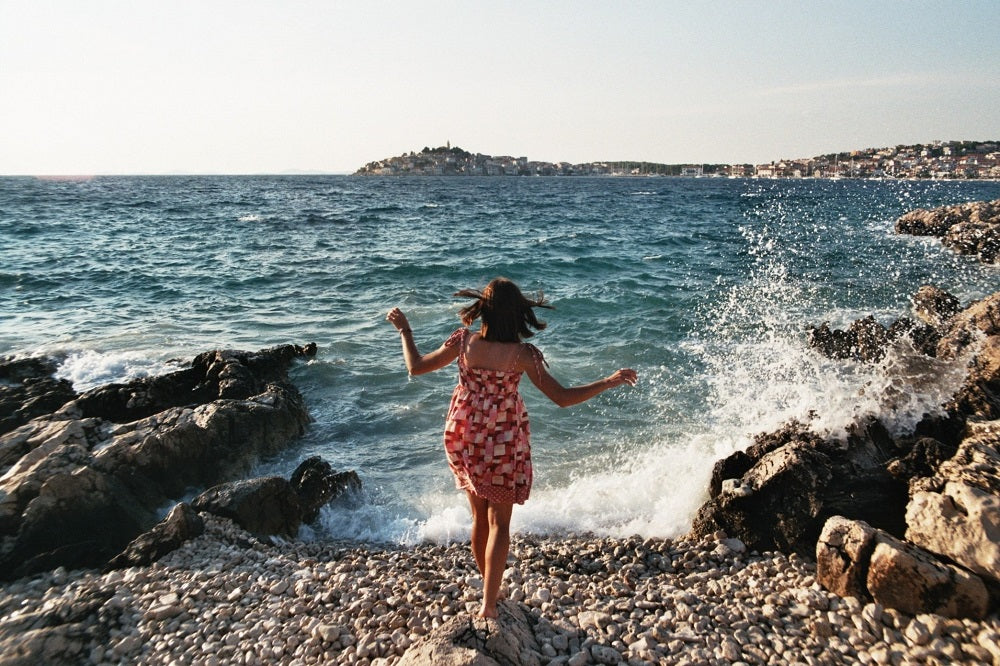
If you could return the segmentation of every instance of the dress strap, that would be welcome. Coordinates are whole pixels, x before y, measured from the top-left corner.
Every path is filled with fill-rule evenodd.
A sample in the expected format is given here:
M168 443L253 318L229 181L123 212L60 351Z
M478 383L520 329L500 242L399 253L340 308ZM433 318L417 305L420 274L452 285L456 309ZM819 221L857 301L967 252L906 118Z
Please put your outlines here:
M543 366L548 366L548 364L540 350L531 343L523 343L531 355L537 373L540 375L542 370Z
M467 338L469 331L468 329L463 327L455 330L444 343L444 346L449 347L458 345L459 349L459 364L465 364L465 354Z

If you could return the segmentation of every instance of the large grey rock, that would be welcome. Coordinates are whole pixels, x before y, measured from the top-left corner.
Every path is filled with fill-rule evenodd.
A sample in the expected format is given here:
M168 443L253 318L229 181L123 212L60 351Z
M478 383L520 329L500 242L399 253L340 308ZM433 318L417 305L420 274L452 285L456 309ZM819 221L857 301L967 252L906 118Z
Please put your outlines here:
M280 535L294 538L300 527L302 513L298 495L292 485L285 479L276 475L220 484L205 491L192 500L193 510L207 512L230 519L248 531L259 536Z
M0 359L0 434L8 432L34 418L54 411L77 396L70 382L64 379L55 379L56 364L55 360L47 358ZM2 455L0 455L0 467L4 464Z
M290 483L298 494L302 513L302 521L308 524L316 520L322 507L346 493L359 491L362 483L355 471L338 472L326 461L319 456L313 456L301 462L290 478Z
M862 598L868 596L867 581L868 563L875 548L877 531L863 521L850 520L840 516L832 516L825 524L816 547L816 581L829 591L842 596L850 596Z
M206 487L244 474L260 457L275 454L303 432L309 418L300 395L284 375L286 367L304 348L288 345L251 354L240 352L214 352L197 357L191 368L164 376L93 390L46 416L37 418L0 437L0 451L19 451L0 474L0 577L12 578L61 565L69 567L101 566L159 521L159 508L185 495L192 488Z
M454 617L413 644L397 663L401 666L535 666L541 663L539 648L532 628L537 621L523 606L502 600L498 605L498 618L485 620L467 616Z

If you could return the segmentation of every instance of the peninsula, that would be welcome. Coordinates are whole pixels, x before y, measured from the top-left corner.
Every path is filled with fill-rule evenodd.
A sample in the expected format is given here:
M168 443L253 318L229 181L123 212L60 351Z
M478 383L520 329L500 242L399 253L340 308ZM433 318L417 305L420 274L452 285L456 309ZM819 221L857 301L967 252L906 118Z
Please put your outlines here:
M784 159L763 164L669 164L634 161L609 161L580 163L533 161L526 157L498 156L470 152L451 144L436 148L424 147L419 153L411 152L368 163L356 171L354 175L373 176L654 176L699 177L814 178L985 179L1000 179L1000 140L984 141L936 141L932 143L856 150L804 158Z

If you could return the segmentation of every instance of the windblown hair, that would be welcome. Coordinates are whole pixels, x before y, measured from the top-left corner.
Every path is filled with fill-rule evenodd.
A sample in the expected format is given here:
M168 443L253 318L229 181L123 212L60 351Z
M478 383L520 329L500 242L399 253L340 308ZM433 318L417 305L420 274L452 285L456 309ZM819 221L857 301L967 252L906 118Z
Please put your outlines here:
M515 283L506 278L499 277L492 280L482 291L467 289L456 292L454 296L476 299L473 303L461 309L459 314L464 325L469 326L477 319L482 319L480 334L484 340L499 342L516 342L535 335L530 329L542 330L546 327L546 323L537 319L532 308L539 307L554 309L545 300L544 296L540 291L535 299L529 299L525 297Z

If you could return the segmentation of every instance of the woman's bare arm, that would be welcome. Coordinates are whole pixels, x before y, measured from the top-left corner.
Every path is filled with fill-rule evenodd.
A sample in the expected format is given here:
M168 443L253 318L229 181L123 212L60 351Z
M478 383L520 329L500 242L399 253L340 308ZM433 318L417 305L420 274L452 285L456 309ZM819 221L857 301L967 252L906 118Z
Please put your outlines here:
M574 387L563 387L547 370L541 362L536 363L532 352L526 350L521 356L528 356L527 360L522 359L522 368L536 387L551 400L560 407L566 407L584 402L609 389L626 384L634 386L637 380L637 373L632 369L627 368L621 369L609 376L587 384Z
M413 337L413 332L404 313L398 308L393 308L387 315L387 320L395 326L399 332L401 337L404 360L408 371L410 375L418 375L428 373L446 366L458 357L459 351L457 346L442 346L427 354L420 354Z

